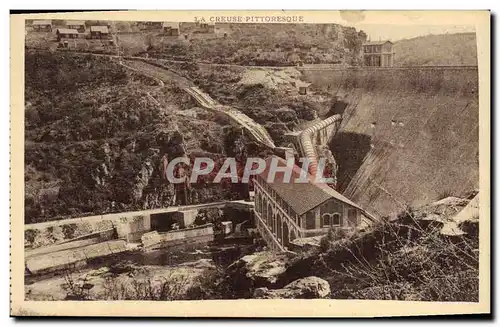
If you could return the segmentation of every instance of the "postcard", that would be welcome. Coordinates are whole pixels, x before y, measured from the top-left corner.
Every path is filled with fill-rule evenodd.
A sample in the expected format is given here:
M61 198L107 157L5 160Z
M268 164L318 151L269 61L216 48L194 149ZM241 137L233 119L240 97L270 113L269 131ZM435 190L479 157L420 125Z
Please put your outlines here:
M490 313L490 11L352 11L137 11L25 14L11 15L11 316L215 317L372 317Z

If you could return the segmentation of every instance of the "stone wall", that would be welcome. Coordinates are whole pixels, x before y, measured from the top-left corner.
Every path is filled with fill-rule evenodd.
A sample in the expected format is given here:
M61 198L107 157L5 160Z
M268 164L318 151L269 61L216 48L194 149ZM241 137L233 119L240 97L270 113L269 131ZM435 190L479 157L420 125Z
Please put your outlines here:
M151 228L151 214L160 210L152 211L127 212L112 214L66 219L41 223L25 225L25 246L29 248L35 248L63 242L96 232L108 230L116 227L118 233L118 237L127 239L128 234L140 231L149 231ZM137 236L130 236L137 241Z
M85 266L92 259L120 253L127 251L126 242L123 240L114 240L96 244L90 245L83 247L39 255L27 258L26 263L27 270L32 274L41 274L61 270L69 270Z
M128 242L139 242L143 234L151 229L151 224L150 215L137 215L132 217L123 217L115 224L118 238L124 239Z
M195 219L197 210L207 208L232 208L252 213L253 202L239 201L228 201L181 207L172 207L140 211L116 213L111 214L56 220L42 223L30 224L25 224L25 248L29 249L56 244L71 240L85 235L116 228L119 238L127 239L131 242L138 242L142 234L151 230L153 222L153 228L160 227L162 221L174 215L178 212L183 212L181 215L186 218L188 223ZM155 221L152 222L151 215Z
M195 221L198 211L197 209L191 209L193 210L179 211L174 213L173 215L173 219L179 224L180 228L186 228L191 226Z
M431 94L439 93L450 94L460 94L468 96L477 95L478 87L478 72L477 67L471 66L465 67L434 67L388 68L356 68L342 69L302 70L305 79L313 84L312 88L328 88L338 96L342 97L352 89L361 88L369 92L385 90L399 90L419 92Z
M208 225L199 226L191 228L180 230L170 231L163 234L165 242L169 242L181 240L190 239L206 236L214 236L213 224L206 224Z
M214 230L212 224L206 224L208 225L199 226L180 230L176 230L163 233L159 233L156 231L149 232L144 234L141 239L144 247L146 248L155 247L159 247L176 245L182 243L205 242L212 241L214 237Z

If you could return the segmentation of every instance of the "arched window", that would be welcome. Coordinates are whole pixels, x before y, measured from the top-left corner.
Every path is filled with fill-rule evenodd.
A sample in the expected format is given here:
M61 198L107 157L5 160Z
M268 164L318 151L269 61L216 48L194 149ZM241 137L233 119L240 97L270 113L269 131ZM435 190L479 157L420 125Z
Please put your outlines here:
M331 215L328 213L326 213L322 215L322 219L323 219L322 223L322 227L329 227L331 224Z
M341 224L341 217L339 213L335 213L333 214L332 215L332 226L340 226Z

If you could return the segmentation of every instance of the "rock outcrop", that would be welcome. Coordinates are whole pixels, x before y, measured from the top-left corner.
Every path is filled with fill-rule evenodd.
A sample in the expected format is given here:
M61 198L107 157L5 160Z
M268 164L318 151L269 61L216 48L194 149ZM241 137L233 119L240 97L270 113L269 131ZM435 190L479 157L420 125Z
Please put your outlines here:
M471 237L476 238L479 227L479 193L472 200L450 196L432 203L419 209L415 214L415 218L419 220L423 225L432 224L438 227L442 236L447 237L458 237L464 235Z
M287 285L281 289L270 290L266 287L258 288L254 291L254 298L261 299L302 299L325 298L329 296L331 292L329 283L325 280L315 276L308 277L297 280Z
M284 276L291 259L290 255L282 253L275 253L268 251L264 251L244 256L229 266L226 275L226 282L230 284L234 290L242 296L246 297L250 297L254 289L259 287L276 288L282 287L286 284Z
M477 236L479 221L479 193L469 202L469 204L456 215L450 221L446 222L441 230L441 234L446 235L462 235L467 234L470 236Z

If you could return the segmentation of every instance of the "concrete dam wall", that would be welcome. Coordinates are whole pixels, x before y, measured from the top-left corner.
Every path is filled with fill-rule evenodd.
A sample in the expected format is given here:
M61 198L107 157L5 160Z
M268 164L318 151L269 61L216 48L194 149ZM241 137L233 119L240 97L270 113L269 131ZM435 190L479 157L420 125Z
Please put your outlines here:
M338 190L374 214L381 216L389 215L400 211L407 205L417 206L449 195L458 195L478 187L478 78L477 67L419 67L415 68L368 68L334 69L319 71L303 70L304 78L313 83L313 87L338 96L338 102L332 109L333 113L341 114L343 118L339 131L331 143L331 149L339 166L338 177Z

